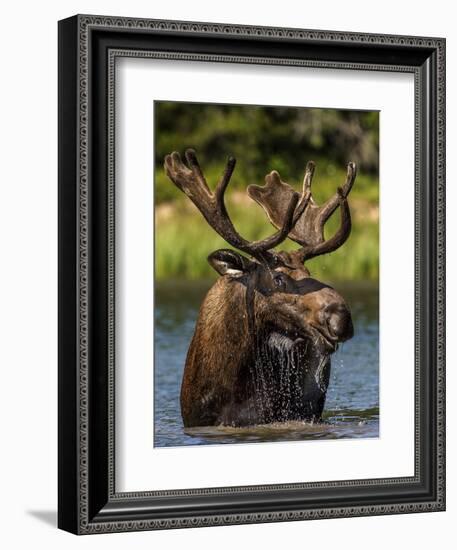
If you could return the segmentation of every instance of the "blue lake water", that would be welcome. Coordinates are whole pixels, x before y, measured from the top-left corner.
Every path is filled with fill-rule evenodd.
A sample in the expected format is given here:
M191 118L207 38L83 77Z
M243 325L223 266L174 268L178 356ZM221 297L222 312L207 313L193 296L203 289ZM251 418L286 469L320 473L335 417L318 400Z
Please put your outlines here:
M332 357L332 369L322 423L289 422L243 428L221 427L208 427L184 429L181 418L179 399L180 386L187 351L193 332L200 305L212 282L206 281L169 282L157 283L155 291L155 354L154 377L154 447L190 445L298 440L368 438L379 437L379 345L378 286L366 283L342 283L333 285L342 295L350 306L355 330L354 338L343 344Z

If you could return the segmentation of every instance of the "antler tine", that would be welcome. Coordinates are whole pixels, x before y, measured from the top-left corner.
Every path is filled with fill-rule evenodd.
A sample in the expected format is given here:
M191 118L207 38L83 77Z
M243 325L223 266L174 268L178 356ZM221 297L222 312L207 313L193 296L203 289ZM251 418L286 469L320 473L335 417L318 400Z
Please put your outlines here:
M321 206L320 215L319 213L318 221L323 227L326 222L338 207L341 203L342 198L346 198L349 194L351 190L355 180L357 172L355 163L349 161L347 168L346 180L342 187L338 187L337 192Z
M225 207L224 200L224 195L227 187L229 183L236 164L236 159L233 157L229 157L224 171L218 183L215 191L215 195L220 207Z
M197 178L202 186L210 193L209 187L204 176L201 168L197 158L195 150L189 148L185 152L185 156L188 163ZM179 153L174 152L172 155L178 155L179 158Z
M330 238L327 240L322 239L322 242L316 246L310 246L305 243L298 243L303 245L296 253L297 258L302 262L304 262L317 256L329 253L336 250L344 244L350 235L352 225L349 206L347 200L341 196L341 219L340 226L336 233Z
M315 206L316 210L314 218L314 228L309 228L310 232L314 231L315 243L306 242L311 239L301 239L296 241L303 246L296 253L297 257L303 262L317 256L335 251L345 243L350 234L352 226L350 211L347 199L355 180L357 172L355 163L348 162L346 180L343 186L337 188L336 194L320 207ZM335 234L326 241L324 237L324 227L326 222L339 206L341 209L341 220L339 228ZM305 238L308 236L305 232Z
M293 227L302 215L309 202L314 203L311 191L311 185L315 169L315 164L313 161L309 161L306 166L304 178L303 183L303 190L297 207L295 213Z
M311 184L315 169L315 163L308 162L305 172L302 197L296 209L289 238L302 246L295 253L296 258L302 262L313 257L333 251L344 244L351 231L351 220L347 197L351 190L356 176L356 165L349 162L345 184L337 190L336 194L323 205L319 207L313 199L311 191ZM266 186L252 185L248 187L248 195L263 207L273 225L277 227L282 226L286 210L285 206L294 192L291 186L280 180L278 172L273 172L266 177ZM324 237L324 224L337 208L341 206L341 224L335 235L326 241Z
M165 172L180 190L186 194L196 205L196 201L204 205L211 197L211 193L196 158L194 150L186 150L186 157L190 167L189 169L182 161L178 152L173 152L169 155L165 155L164 164Z
M308 194L309 194L309 198L312 203L314 203L314 199L312 198L311 189L311 185L315 170L315 164L313 161L309 161L306 166L304 178L303 183L303 195Z
M236 161L233 157L229 157L226 167L214 193L210 191L193 149L188 149L185 154L189 166L187 167L182 161L179 153L175 152L165 157L164 166L166 173L176 186L188 196L203 215L206 220L213 229L230 244L236 248L247 253L261 261L274 265L278 262L278 256L270 250L285 240L299 217L294 215L299 196L296 192L290 198L286 213L280 225L280 229L273 235L265 239L252 242L246 240L236 231L226 209L224 195L235 167ZM299 211L303 212L303 206Z

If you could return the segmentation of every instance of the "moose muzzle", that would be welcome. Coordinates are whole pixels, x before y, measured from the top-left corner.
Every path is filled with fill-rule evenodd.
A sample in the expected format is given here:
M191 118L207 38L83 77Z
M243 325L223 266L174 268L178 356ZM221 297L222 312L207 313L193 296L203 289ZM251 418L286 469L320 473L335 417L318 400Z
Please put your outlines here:
M325 308L324 315L329 335L338 342L342 342L351 339L354 333L353 325L351 315L347 307L342 304L330 304Z

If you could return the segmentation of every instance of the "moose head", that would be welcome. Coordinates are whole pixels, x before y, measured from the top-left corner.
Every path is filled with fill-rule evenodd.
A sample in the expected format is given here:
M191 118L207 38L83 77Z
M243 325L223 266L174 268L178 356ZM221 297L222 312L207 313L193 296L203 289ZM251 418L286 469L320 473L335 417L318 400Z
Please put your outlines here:
M208 258L209 263L221 276L209 291L201 307L194 334L187 356L181 389L181 410L185 426L196 426L226 424L237 426L294 420L321 420L330 374L330 356L342 342L353 337L353 327L350 312L343 298L330 286L313 278L305 265L306 260L337 250L347 239L351 230L351 218L347 199L356 177L355 163L348 163L346 181L329 200L320 206L312 199L311 184L315 168L314 162L307 163L301 195L297 192L274 171L267 175L265 186L250 185L247 190L249 196L262 206L277 232L262 240L248 241L237 232L227 212L224 196L235 166L235 159L230 157L214 192L210 190L194 151L187 149L185 165L177 151L165 157L165 171L174 184L189 197L213 229L236 250L223 249L212 252ZM326 240L324 236L324 224L339 207L341 211L341 225L332 237ZM288 237L301 247L291 252L274 250Z

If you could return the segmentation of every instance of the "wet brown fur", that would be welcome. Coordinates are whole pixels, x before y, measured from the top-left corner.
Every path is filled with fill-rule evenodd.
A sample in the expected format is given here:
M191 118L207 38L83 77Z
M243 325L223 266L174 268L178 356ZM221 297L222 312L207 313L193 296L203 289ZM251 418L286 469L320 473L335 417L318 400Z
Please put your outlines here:
M250 367L255 359L255 342L249 328L246 300L246 280L225 275L220 277L208 292L200 308L195 330L187 355L180 396L183 421L186 427L221 424L243 424L241 409L252 406L249 383ZM268 291L268 282L256 280L254 292L254 309L257 334L263 334L264 328L271 324L284 331L310 333L310 337L319 340L319 335L310 327L322 325L322 308L331 301L345 305L343 300L335 290L327 287L305 294ZM303 266L293 269L282 267L276 269L298 282L309 277L309 271ZM311 346L310 354L315 353L315 346Z

